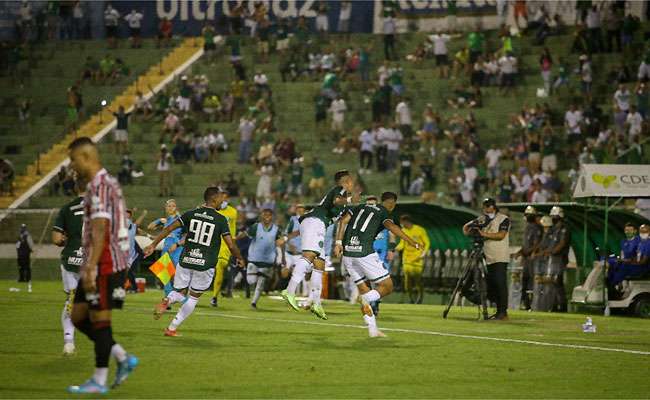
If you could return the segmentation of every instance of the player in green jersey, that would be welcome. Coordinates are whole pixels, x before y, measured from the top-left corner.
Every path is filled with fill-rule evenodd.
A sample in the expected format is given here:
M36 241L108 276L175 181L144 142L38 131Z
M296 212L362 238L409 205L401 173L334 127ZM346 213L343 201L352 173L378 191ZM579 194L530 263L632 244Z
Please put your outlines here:
M322 274L325 268L325 256L324 245L327 226L331 224L333 218L339 215L343 208L348 202L354 187L354 180L347 170L343 170L336 173L334 177L337 186L330 189L320 203L300 218L300 229L288 235L287 239L300 235L301 239L302 257L296 261L291 278L286 289L281 292L282 296L293 309L297 311L300 309L295 298L297 286L301 283L307 273L311 272L310 287L311 312L321 319L328 319L321 304Z
M381 197L381 204L377 204L376 198L368 198L365 204L347 208L339 221L335 245L335 256L343 255L342 263L358 287L362 305L361 310L364 320L368 326L370 337L381 337L385 336L377 327L375 318L370 303L390 294L393 289L393 284L389 274L383 266L382 262L372 246L377 235L385 228L396 236L417 248L421 246L402 231L399 226L394 223L390 216L396 205L397 195L391 192L384 192ZM373 288L372 290L366 285L365 281L370 281Z
M82 189L78 196L60 209L53 227L52 236L52 242L57 246L62 247L60 267L64 293L66 293L66 301L61 316L61 322L64 334L64 341L63 354L67 356L75 353L74 337L75 329L71 319L72 304L79 279L79 270L83 262L82 232L84 208L83 199L84 194ZM78 182L76 187L80 187Z
M187 299L165 331L165 336L178 336L176 331L178 327L193 311L202 293L209 289L213 279L222 238L236 259L240 267L244 268L244 261L238 248L231 237L227 219L217 211L225 197L225 191L217 187L208 187L204 193L205 204L193 210L184 213L181 218L165 228L144 251L145 257L152 254L157 244L175 229L182 228L183 233L187 234L184 248L177 266L174 278L174 290L167 295L154 309L154 318L158 320L170 304L185 301L185 295L189 292Z

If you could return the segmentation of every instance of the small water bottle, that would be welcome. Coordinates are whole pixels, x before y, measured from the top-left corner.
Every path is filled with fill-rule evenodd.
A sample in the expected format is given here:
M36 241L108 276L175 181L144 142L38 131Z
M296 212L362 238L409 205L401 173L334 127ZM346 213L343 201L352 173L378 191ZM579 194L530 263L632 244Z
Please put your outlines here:
M596 333L596 326L593 324L592 319L591 317L587 317L586 322L583 324L582 325L583 333Z

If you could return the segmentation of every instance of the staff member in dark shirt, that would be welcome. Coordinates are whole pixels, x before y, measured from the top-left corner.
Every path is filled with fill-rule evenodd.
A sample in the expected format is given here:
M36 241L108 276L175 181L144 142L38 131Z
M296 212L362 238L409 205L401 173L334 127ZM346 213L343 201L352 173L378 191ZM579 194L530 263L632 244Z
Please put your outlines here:
M123 106L119 106L117 113L108 110L113 114L117 120L117 124L114 133L115 150L117 154L124 154L128 152L128 124L131 113L126 113Z

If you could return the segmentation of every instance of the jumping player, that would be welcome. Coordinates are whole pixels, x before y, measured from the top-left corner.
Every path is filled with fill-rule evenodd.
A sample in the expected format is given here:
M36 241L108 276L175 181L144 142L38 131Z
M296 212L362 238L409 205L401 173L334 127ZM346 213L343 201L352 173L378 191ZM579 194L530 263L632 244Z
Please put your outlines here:
M226 218L217 212L224 199L224 191L217 187L208 187L204 192L204 205L193 210L187 212L162 231L144 251L145 257L153 253L157 244L175 230L179 228L187 235L186 242L178 264L174 278L174 289L154 308L154 318L159 319L168 307L175 302L182 302L189 291L189 296L176 315L164 332L165 336L178 336L177 329L186 318L193 312L198 300L204 291L208 290L213 280L222 237L232 253L237 259L241 268L245 265L239 250L232 239Z
M381 337L385 336L377 327L375 317L370 304L391 293L393 289L393 284L389 274L373 247L373 243L378 233L386 228L393 234L414 247L419 249L420 245L404 233L390 218L390 214L396 206L397 194L390 192L384 192L381 197L382 204L378 204L373 200L369 200L363 205L348 208L340 219L336 237L335 256L343 254L342 263L353 278L358 287L362 305L361 310L364 320L368 326L370 337ZM366 284L366 279L377 287L371 291Z
M294 237L299 233L301 238L302 256L296 263L290 280L286 289L282 291L282 296L293 309L297 311L300 309L296 301L295 295L297 286L302 282L307 271L312 270L310 281L311 288L310 297L312 302L311 310L317 317L327 320L327 316L321 304L322 276L325 267L324 256L324 246L326 227L331 224L332 218L336 217L344 205L348 203L348 199L354 187L354 181L348 170L343 170L336 173L334 177L337 186L330 189L318 205L304 215L300 220L300 231L288 235L288 239Z

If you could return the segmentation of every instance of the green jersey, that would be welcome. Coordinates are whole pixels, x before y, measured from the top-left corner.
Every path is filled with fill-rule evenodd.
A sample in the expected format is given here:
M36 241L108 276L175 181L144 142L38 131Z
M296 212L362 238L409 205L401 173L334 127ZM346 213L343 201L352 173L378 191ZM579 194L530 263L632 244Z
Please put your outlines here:
M336 186L329 190L318 205L301 217L300 222L307 218L315 218L319 219L325 223L327 227L331 222L332 218L336 217L342 210L342 207L336 205L335 200L339 197L347 197L348 195L344 188L341 186Z
M203 206L184 213L179 220L182 224L183 233L187 234L185 242L179 263L182 267L193 270L202 271L208 270L215 267L217 261L221 243L221 238L230 235L227 219L222 215L218 213L216 209L207 206Z
M382 205L367 204L348 208L346 212L350 214L351 218L346 228L343 241L344 247L343 256L360 258L366 256L375 252L373 245L376 237L384 228L384 222L390 219L388 210Z
M53 230L61 233L66 236L66 242L61 254L61 264L66 271L78 273L79 269L83 262L82 233L84 208L83 201L83 197L78 197L61 208L54 224Z

